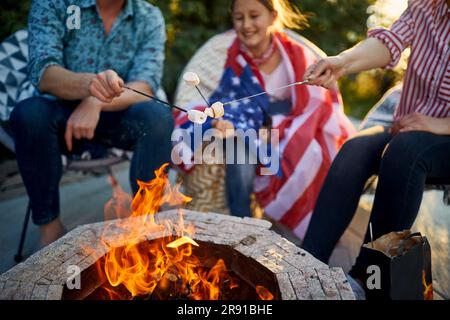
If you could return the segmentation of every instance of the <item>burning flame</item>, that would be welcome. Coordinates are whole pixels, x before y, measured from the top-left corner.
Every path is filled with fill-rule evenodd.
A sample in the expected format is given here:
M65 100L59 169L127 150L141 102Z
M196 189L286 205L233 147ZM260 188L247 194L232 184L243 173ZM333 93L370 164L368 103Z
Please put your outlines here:
M261 300L273 300L274 296L264 287L259 285L256 286L256 291Z
M132 226L124 220L116 220L113 228L123 228L120 233L111 240L107 237L105 229L103 240L108 252L103 260L97 264L100 276L106 278L111 287L125 287L132 297L144 297L152 295L156 289L159 296L164 299L177 297L198 300L203 299L216 300L221 298L221 288L233 289L237 287L236 281L230 275L224 262L221 258L209 269L203 267L200 261L192 252L193 246L199 246L191 237L194 231L192 227L185 226L181 210L179 210L179 220L176 225L168 221L157 224L154 219L154 215L164 203L173 206L179 206L188 203L192 199L184 195L179 191L180 185L171 187L165 171L169 164L165 164L159 169L155 171L155 179L148 182L138 181L139 190L131 202L115 181L112 181L113 189L113 199L104 207L109 218L112 211L117 210L119 218L128 217L134 218L136 222ZM262 286L257 286L256 290L261 299L268 300L273 299L273 295ZM162 238L150 242L141 240L147 235L155 230L164 233ZM118 299L120 295L103 286L110 298ZM125 210L127 202L131 206L131 210Z
M422 272L422 280L423 288L424 300L433 300L433 288L432 283L428 284L427 283L426 278L426 274L424 269Z

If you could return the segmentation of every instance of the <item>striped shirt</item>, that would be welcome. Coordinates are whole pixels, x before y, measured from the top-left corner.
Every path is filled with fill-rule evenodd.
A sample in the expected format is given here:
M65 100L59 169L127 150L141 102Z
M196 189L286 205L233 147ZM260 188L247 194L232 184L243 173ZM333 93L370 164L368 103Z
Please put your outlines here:
M402 97L394 117L396 121L409 113L417 112L429 116L441 118L450 117L450 9L445 0L410 0L408 7L398 20L389 29L379 28L369 30L368 36L376 38L383 42L390 51L392 60L385 68L392 68L399 62L402 51L411 46L411 53L408 64L408 68L404 80Z

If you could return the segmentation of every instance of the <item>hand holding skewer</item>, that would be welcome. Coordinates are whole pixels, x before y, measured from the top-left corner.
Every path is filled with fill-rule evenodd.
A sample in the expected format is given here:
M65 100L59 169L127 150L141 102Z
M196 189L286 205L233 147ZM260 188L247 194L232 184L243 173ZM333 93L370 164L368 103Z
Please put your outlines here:
M115 71L111 70L107 70L97 74L91 81L88 88L90 95L105 103L110 103L115 98L120 96L124 91L124 81Z
M307 80L310 85L318 85L328 89L331 88L338 79L345 74L345 68L343 60L340 56L333 56L321 59L316 63L308 67L304 75L304 79Z

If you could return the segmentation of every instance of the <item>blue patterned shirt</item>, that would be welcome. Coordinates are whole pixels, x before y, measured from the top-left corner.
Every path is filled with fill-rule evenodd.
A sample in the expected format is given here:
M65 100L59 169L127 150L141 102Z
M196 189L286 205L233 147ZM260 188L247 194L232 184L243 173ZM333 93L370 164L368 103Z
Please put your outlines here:
M28 22L29 38L29 74L32 84L37 87L46 68L51 65L59 65L74 72L98 73L108 69L116 71L125 82L136 81L145 81L155 93L158 89L161 81L164 61L164 47L166 39L164 19L159 9L143 0L127 0L124 8L106 37L103 24L97 9L95 0L33 0ZM67 9L72 5L80 7L80 29L74 29L72 24L67 23L75 12Z

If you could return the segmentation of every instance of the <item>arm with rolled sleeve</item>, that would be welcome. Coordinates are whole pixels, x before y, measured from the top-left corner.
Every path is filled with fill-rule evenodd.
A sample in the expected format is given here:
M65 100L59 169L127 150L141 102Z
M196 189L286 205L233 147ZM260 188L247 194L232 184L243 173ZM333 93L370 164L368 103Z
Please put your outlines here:
M369 30L368 37L377 39L383 43L388 49L391 55L391 61L384 67L391 69L397 65L401 57L402 52L411 45L412 40L414 36L415 22L413 11L414 10L410 5L408 7L398 20L388 29L382 28L377 28Z
M163 72L164 54L164 49L166 40L165 25L163 17L159 9L155 8L150 19L149 20L153 23L147 23L145 30L141 36L139 48L137 50L131 67L126 77L126 82L143 82L148 85L152 94L156 94L160 86Z
M65 32L65 5L63 1L38 0L33 0L29 14L28 27L29 56L28 71L31 83L42 93L47 93L62 99L73 100L78 100L90 96L89 87L92 80L96 75L89 73L75 73L65 68L63 54L64 49L63 40Z
M395 66L400 59L401 53L412 43L415 33L414 26L415 4L416 0L410 0L409 5L407 9L396 22L392 25L390 29L378 28L369 31L368 38L349 49L336 56L332 56L321 59L317 63L310 66L305 72L304 79L307 79L311 85L319 85L328 88L332 86L342 76L360 72L377 68L391 68Z
M58 12L60 11L56 6L57 1L53 2L48 0L33 0L31 6L28 22L28 28L29 60L28 67L30 80L35 87L39 88L40 81L46 68L52 65L56 65L64 67L63 58L63 49L64 23L64 12Z

